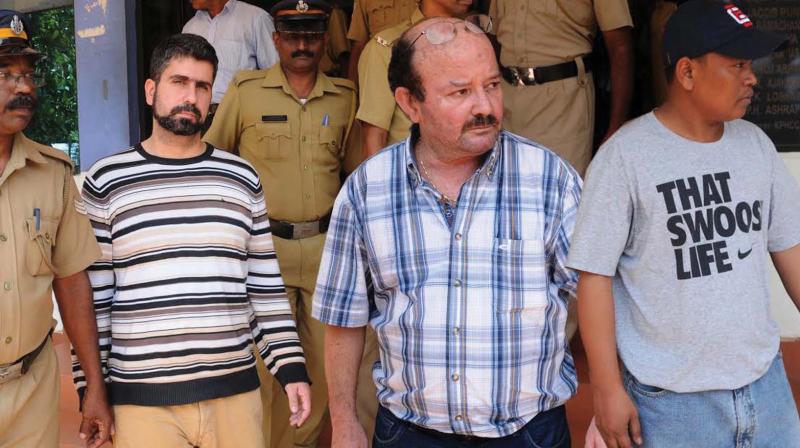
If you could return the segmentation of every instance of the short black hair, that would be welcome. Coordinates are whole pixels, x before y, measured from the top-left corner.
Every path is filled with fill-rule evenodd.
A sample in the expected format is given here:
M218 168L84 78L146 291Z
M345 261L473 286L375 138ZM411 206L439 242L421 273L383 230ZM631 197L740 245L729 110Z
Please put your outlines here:
M390 63L388 69L388 76L390 88L394 93L398 87L405 87L410 91L411 95L420 101L424 101L424 92L421 79L412 62L415 52L413 45L415 39L411 39L407 31L398 39L397 43L393 46Z
M213 68L213 76L216 77L218 65L218 59L215 51L213 47L207 40L200 36L191 34L176 34L169 36L159 43L153 51L150 62L150 79L158 82L170 61L176 58L187 57L200 61L206 61L212 64Z

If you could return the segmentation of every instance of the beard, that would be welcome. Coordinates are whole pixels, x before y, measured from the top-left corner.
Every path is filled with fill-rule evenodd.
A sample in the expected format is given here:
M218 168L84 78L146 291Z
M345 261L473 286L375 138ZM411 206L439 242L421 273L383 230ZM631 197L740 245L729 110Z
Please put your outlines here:
M202 119L200 110L192 104L185 103L175 107L166 115L159 115L157 108L158 103L157 98L157 89L153 100L153 116L161 127L174 134L181 136L191 136L197 134L203 130L204 126L204 122ZM196 116L194 120L184 117L178 117L177 115L183 112L189 112Z

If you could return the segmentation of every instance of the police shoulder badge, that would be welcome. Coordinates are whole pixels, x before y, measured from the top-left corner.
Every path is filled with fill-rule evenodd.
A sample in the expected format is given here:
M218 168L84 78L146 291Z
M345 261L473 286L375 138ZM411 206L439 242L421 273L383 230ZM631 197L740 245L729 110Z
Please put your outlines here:
M14 15L10 24L10 27L13 32L17 35L18 35L22 34L25 30L22 22L18 16Z
M309 5L303 0L299 0L296 6L296 10L301 13L305 13L309 9Z

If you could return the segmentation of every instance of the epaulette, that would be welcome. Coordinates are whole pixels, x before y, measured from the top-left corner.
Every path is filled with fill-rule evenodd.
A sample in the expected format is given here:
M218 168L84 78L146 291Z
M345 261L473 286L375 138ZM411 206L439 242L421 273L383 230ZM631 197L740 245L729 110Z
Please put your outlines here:
M57 149L52 147L36 143L36 148L42 155L57 159L70 165L70 167L73 163L72 160L68 154L63 151Z
M393 44L393 41L389 41L379 35L375 35L375 39L379 45L389 48L391 48Z
M267 69L261 69L259 70L243 70L239 71L234 75L233 82L238 86L247 81L258 79L263 79L266 75Z
M345 88L351 90L355 92L357 89L355 84L351 81L347 79L334 77L329 77L329 78L336 86Z

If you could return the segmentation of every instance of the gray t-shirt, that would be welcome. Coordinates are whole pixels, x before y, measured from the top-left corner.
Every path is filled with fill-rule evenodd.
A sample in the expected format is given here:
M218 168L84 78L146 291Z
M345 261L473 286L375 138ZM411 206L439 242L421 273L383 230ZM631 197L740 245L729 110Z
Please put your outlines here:
M785 250L800 243L800 190L767 136L754 125L741 119L726 123L722 138L715 143L698 143L683 138L664 127L652 112L627 124L602 147L589 168L567 264L570 268L613 277L617 346L626 368L642 383L678 392L732 389L751 383L765 372L778 352L779 330L769 313L768 253Z

